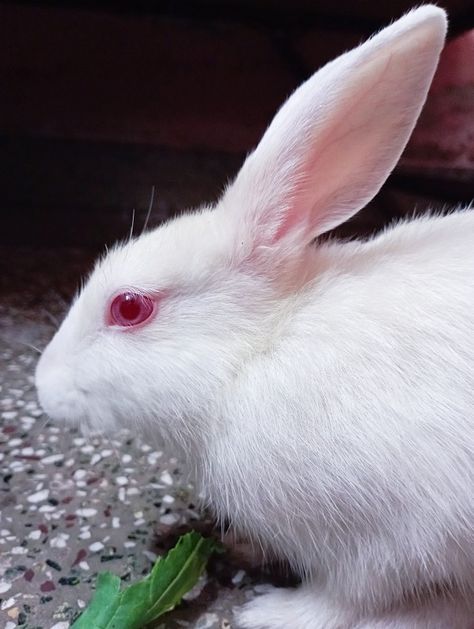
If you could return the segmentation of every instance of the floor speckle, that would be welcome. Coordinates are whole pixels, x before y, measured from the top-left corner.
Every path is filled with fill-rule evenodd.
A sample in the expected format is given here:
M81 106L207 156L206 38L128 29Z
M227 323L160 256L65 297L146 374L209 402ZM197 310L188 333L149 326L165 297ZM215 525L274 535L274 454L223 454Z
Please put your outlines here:
M44 347L53 332L51 318L60 318L67 302L87 266L88 257L79 251L61 252L61 269L54 252L11 251L0 254L0 262L8 264L9 274L1 273L0 329L0 626L6 629L67 629L90 599L98 572L108 570L120 576L125 585L147 574L155 558L173 545L179 535L193 528L209 535L213 529L212 521L196 510L197 498L193 486L179 473L179 463L171 452L156 450L126 432L107 438L85 438L75 430L56 426L43 416L36 399L33 375L37 357L34 347ZM235 557L224 556L211 562L209 571L180 607L155 626L173 629L180 627L214 629L232 626L232 609L248 599L265 578L257 574L251 577Z

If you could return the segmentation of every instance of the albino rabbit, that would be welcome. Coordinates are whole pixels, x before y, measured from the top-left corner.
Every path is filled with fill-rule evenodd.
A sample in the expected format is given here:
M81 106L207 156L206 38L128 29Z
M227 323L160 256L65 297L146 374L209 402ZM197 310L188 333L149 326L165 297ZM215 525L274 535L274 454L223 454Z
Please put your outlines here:
M398 160L423 105L446 34L445 11L430 5L412 11L364 44L322 68L289 98L217 206L186 214L109 252L98 264L39 363L36 376L40 402L51 417L109 432L122 425L166 440L186 458L218 518L226 518L272 555L288 560L304 579L298 589L276 589L250 602L237 614L237 627L290 629L471 629L474 625L474 532L473 462L474 440L474 212L467 210L400 223L368 241L314 243L314 238L350 218L375 195Z

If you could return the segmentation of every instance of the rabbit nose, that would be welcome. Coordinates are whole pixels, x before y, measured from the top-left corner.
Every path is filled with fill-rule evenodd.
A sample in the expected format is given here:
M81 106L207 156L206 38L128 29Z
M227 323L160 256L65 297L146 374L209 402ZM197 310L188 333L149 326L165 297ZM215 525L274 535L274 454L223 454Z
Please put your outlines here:
M72 375L71 371L67 364L60 360L56 353L48 346L41 357L37 365L35 375L35 382L38 398L41 406L46 414L50 416L53 420L62 421L78 421L80 414L80 402L78 394L74 390Z

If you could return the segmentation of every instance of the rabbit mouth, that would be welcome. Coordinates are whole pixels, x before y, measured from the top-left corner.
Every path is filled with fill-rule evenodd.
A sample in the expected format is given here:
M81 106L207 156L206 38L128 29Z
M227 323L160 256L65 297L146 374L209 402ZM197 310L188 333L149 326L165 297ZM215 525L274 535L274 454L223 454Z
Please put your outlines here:
M44 411L53 421L61 423L66 423L75 427L78 427L84 419L84 403L78 397L76 393L62 391L59 393L56 391L52 391L43 386L38 386L38 396L40 404Z

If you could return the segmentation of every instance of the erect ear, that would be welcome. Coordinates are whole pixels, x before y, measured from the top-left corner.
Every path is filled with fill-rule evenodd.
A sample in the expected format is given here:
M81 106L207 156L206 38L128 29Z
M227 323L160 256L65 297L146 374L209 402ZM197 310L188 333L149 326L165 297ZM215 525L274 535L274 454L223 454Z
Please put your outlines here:
M235 216L238 223L255 245L271 245L279 240L289 238L293 244L305 245L315 237L347 220L364 206L378 191L397 162L409 138L425 100L443 45L447 26L446 13L433 5L426 5L409 13L360 46L329 63L298 88L279 111L256 149L247 159L233 184L227 190L223 199L223 209Z

